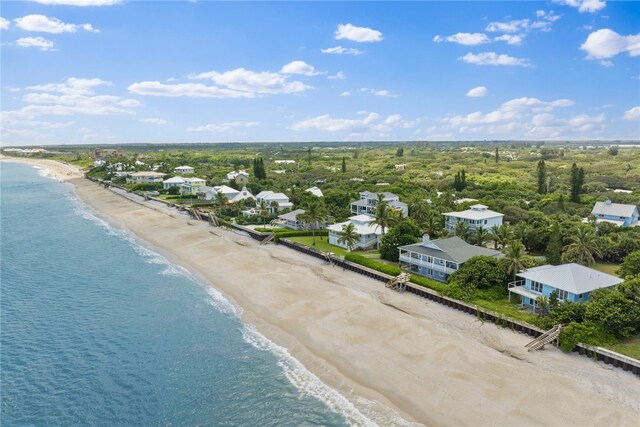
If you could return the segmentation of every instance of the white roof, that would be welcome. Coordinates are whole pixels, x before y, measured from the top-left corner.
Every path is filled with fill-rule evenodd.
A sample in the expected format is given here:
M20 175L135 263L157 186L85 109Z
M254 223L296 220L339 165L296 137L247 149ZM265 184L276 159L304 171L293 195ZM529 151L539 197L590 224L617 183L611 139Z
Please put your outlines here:
M482 219L486 219L505 216L504 214L489 210L486 205L481 205L477 204L472 206L467 210L459 212L451 212L445 213L442 215L455 217L460 218L478 220Z
M174 183L181 184L185 182L183 177L177 176L176 176L163 181L163 183L165 183L169 184Z
M188 166L178 166L180 167L176 167L175 170L182 169L190 170L195 168Z
M130 173L129 175L133 177L161 177L167 174L164 173L147 171L143 171L145 172L138 172Z
M300 214L304 214L306 210L300 209L299 209L283 214L279 215L278 218L285 220L297 220L297 216Z
M317 197L323 197L323 193L322 192L318 187L314 186L305 190L306 192L310 192L312 194Z
M352 222L357 233L361 235L367 235L371 234L382 235L382 229L377 224L373 223L374 219L372 217L365 215L357 215L349 218L349 221L334 224L327 226L327 229L332 231L341 232L344 226Z
M220 185L222 186L214 186L213 188L219 193L227 195L233 194L234 195L238 193L239 191L235 189L225 185Z
M184 178L184 183L187 184L193 184L204 183L205 181L204 179L198 178Z
M284 200L289 201L289 198L283 193L275 193L271 191L261 191L256 197L256 198L266 200L264 201L269 201L273 200L277 201L280 200Z
M517 275L520 277L532 280L575 294L590 292L596 289L610 287L621 283L623 279L574 263L555 266L548 265L527 269Z
M608 215L622 217L631 217L637 206L632 205L613 203L608 200L604 202L596 202L591 214Z
M246 173L248 172L241 170L237 170L239 171L233 171L228 173L227 175L227 179L234 179L239 175L244 175L248 177L249 177L249 173Z
M233 202L237 202L244 199L254 199L255 201L255 196L250 192L247 189L245 185L230 201Z

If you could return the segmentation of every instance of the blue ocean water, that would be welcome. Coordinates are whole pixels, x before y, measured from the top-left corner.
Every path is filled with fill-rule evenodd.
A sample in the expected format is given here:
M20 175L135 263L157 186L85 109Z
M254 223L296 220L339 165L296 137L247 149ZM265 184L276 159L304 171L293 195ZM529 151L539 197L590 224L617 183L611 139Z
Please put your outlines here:
M196 283L185 271L135 243L127 234L109 227L73 197L71 185L52 180L34 168L23 165L1 163L1 198L0 381L1 389L0 424L4 426L29 425L169 425L173 426L242 425L258 426L370 424L368 420L336 392L321 383L286 352L241 323L234 308L220 294Z

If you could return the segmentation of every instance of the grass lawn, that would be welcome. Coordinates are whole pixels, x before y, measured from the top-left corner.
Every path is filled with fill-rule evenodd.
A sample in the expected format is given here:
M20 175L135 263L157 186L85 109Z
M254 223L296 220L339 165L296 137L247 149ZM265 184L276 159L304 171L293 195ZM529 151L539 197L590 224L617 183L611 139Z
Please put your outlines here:
M337 246L332 245L328 243L328 236L323 236L321 241L320 236L316 236L316 244L314 247L312 244L312 236L299 236L295 237L288 237L287 239L316 249L321 251L328 252L333 252L337 256L344 258L345 254L348 254L347 250ZM379 257L378 251L358 251L357 254L373 258Z
M619 264L612 263L606 262L598 262L590 266L596 270L609 274L616 276L617 276L616 271L619 267Z
M481 307L504 315L526 323L533 324L537 316L531 313L521 310L519 304L511 303L506 299L502 300L494 300L490 301L486 300L476 300L472 302L480 307Z
M640 360L640 336L635 336L623 342L618 343L610 346L606 346L606 348L633 358Z

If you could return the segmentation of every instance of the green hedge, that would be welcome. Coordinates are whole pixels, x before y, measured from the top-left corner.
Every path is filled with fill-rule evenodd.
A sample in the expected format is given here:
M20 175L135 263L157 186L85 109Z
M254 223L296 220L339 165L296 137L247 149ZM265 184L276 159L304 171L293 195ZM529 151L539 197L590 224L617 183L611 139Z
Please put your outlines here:
M422 276L411 274L411 282L418 285L434 290L440 293L444 292L447 289L448 285Z
M278 243L280 238L295 237L300 237L311 236L313 235L312 231L305 230L299 231L295 231L291 230L293 231L276 232L274 238L274 242ZM328 236L328 230L315 230L315 237L324 236Z
M353 262L364 266L381 272L386 274L395 276L399 275L401 271L399 267L389 265L357 254L351 253L347 253L345 256L345 260Z

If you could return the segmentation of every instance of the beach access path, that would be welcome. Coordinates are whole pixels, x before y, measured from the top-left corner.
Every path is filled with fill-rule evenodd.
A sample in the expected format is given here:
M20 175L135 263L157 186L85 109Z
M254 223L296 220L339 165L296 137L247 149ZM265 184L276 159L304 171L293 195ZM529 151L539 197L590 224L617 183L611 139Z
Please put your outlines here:
M381 425L403 424L395 415L430 426L637 426L640 419L640 380L631 373L592 361L576 354L566 354L551 346L534 353L528 353L524 346L531 338L411 295L386 289L383 284L281 246L271 244L262 246L254 240L190 219L174 210L132 201L85 179L73 178L76 195L114 225L127 229L145 244L193 272L196 277L221 291L242 309L242 320L253 325L266 337L285 348L314 374L348 398L358 410ZM46 167L56 173L54 166L40 163L39 167ZM61 169L59 179L65 179L67 170Z

